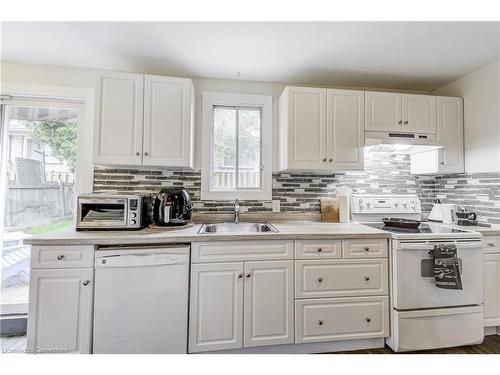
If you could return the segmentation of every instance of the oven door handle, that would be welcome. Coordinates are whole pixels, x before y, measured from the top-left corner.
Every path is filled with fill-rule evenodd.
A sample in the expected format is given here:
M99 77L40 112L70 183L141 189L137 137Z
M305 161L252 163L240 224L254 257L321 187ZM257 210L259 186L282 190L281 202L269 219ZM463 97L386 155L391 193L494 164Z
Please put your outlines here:
M429 251L434 250L434 246L441 244L438 242L434 244L425 243L427 244L421 244L399 243L396 248L398 250L414 250ZM476 248L481 249L481 240L476 242L471 242L467 243L463 242L442 242L442 244L456 244L457 249L472 249Z

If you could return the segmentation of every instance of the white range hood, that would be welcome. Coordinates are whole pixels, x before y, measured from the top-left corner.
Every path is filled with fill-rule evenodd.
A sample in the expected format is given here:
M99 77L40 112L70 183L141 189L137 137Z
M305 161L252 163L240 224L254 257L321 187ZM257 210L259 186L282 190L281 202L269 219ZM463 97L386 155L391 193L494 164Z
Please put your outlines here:
M438 142L436 135L430 134L408 133L369 131L365 131L365 147L371 151L396 153L403 154L410 154L438 149L444 146Z

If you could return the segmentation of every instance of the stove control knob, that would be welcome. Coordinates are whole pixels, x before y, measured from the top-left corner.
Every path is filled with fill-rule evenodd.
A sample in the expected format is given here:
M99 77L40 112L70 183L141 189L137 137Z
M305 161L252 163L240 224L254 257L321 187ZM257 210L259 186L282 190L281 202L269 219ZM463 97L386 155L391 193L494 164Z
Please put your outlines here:
M398 207L399 203L397 202L394 203L395 207Z
M136 223L136 220L130 220L130 224L133 225L137 224Z
M360 210L362 210L364 207L364 205L362 204L359 205Z
M405 200L402 204L405 209L407 207L407 203Z
M414 200L412 199L409 201L412 203L414 203Z
M371 205L371 202L367 202L366 205L368 209Z
M363 203L363 199L359 199L358 201L360 205L361 204Z
M415 210L415 205L412 205L412 209Z

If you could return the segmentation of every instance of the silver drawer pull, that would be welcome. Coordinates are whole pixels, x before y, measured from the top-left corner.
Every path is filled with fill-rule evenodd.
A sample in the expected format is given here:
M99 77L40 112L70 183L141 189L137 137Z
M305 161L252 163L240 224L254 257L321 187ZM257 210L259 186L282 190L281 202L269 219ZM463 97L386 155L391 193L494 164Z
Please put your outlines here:
M367 253L370 249L369 247L364 247L364 249Z
M323 278L319 277L321 278L318 278L318 282L321 283L324 281Z
M325 323L321 320L318 320L318 325L321 326Z
M251 276L251 273L247 273L246 276L248 278L252 277Z
M371 318L369 317L365 317L366 322L369 323L371 322Z
M64 255L58 255L57 259L60 260L62 260L64 257Z
M89 280L86 280L82 282L83 286L87 286L90 282Z
M317 251L318 253L322 252L322 248L318 248Z
M241 279L243 276L242 272L241 274L240 272L237 277L239 278L237 279Z
M370 281L370 277L369 276L365 276L364 278L366 281Z
M495 243L488 243L488 246L493 247L497 246L496 245Z

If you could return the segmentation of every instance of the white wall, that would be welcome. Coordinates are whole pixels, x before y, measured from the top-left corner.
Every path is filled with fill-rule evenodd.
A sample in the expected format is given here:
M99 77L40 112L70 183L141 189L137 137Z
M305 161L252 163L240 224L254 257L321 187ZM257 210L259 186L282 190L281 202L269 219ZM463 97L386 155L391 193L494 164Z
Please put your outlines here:
M499 72L500 62L497 61L484 67L446 85L434 91L435 95L462 96L464 100L464 129L465 151L465 169L467 173L484 172L500 172L500 125L499 116L500 98L499 94L500 78Z
M201 93L205 91L228 92L236 93L269 95L273 96L273 170L278 170L279 145L278 140L278 100L281 93L287 84L285 83L211 79L207 78L193 78L195 90L196 109L195 116L195 168L199 169L201 165L201 136L202 132L201 113ZM64 87L94 89L96 70L83 68L37 65L4 61L0 61L1 66L0 70L1 74L0 84L59 86ZM362 87L358 89L393 91L401 91L396 89L368 88ZM425 91L406 90L407 92L430 93ZM86 133L86 137L92 136L91 130ZM92 123L86 122L86 126L92 127ZM91 155L91 149L85 150ZM353 87L340 87L336 88L353 88Z

